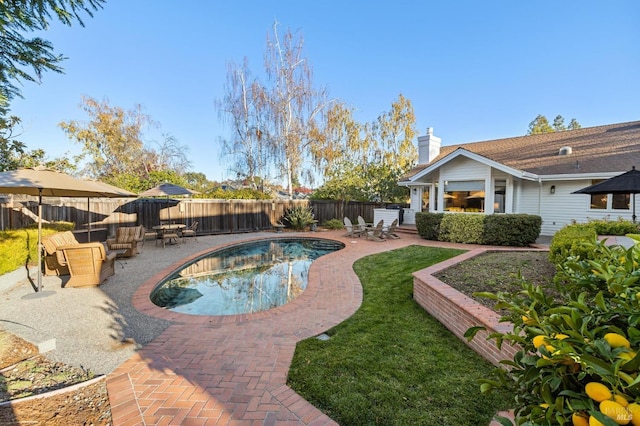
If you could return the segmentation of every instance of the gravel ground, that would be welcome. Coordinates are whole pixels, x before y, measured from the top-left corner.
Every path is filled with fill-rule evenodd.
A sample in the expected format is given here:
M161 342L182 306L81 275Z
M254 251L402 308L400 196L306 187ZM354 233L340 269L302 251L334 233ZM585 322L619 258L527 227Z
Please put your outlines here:
M141 347L163 332L171 323L141 314L131 304L132 297L137 288L154 274L180 259L218 245L265 236L273 236L273 233L258 233L209 236L198 237L198 242L189 240L184 244L164 248L155 246L154 241L147 241L139 255L129 258L116 260L116 274L98 287L74 288L62 288L66 277L43 277L43 294L52 293L43 297L31 298L34 294L33 284L27 277L25 268L0 276L0 327L38 346L50 359L90 370L98 375L109 373L132 355ZM31 281L36 282L35 270L31 269Z

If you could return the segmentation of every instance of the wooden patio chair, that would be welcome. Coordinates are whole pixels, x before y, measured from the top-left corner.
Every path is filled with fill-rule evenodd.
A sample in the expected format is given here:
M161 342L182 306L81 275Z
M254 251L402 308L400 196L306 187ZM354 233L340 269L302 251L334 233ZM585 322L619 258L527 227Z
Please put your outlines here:
M347 232L344 236L347 237L359 237L361 236L363 231L357 226L354 226L349 218L345 216L343 220L344 221L344 225Z
M396 234L396 230L398 225L398 219L394 219L394 220L388 229L386 230L383 229L383 235L382 233L383 238L390 239L399 239L400 237Z
M381 219L373 230L369 230L366 232L366 236L367 240L372 240L378 242L386 241L383 235L383 229L384 221L382 220Z

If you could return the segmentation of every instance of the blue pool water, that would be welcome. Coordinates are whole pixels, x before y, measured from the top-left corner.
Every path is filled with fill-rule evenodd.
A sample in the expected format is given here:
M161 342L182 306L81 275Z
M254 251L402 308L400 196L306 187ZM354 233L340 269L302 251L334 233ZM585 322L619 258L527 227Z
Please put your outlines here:
M262 311L288 303L303 292L307 285L309 267L314 260L323 255L344 248L344 244L336 241L314 238L281 238L269 240L253 241L214 251L185 265L158 285L152 292L150 297L153 303L176 312L198 315L230 315Z

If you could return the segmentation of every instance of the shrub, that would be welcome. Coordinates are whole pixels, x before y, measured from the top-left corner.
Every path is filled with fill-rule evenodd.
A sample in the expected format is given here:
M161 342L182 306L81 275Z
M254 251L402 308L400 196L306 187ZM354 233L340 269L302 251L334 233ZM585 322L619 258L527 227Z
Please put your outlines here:
M324 227L328 228L329 229L336 230L343 229L344 227L343 223L340 219L334 218L335 219L331 219L324 222Z
M559 265L565 261L568 257L577 257L583 259L589 259L591 255L590 250L590 245L584 243L590 243L596 240L597 235L594 228L589 224L572 224L564 227L555 233L550 243L549 256L549 261L555 265Z
M75 228L75 223L71 222L59 221L54 222L50 222L42 225L42 229L52 230L58 232L69 231L73 231ZM27 226L26 228L31 229L37 229L39 224L35 223Z
M419 236L424 239L437 241L438 239L440 224L444 216L444 213L417 212L415 215L416 226Z
M439 241L444 241L460 243L479 244L483 243L483 231L484 215L458 214L445 214L440 224L440 231L438 237Z
M494 214L485 216L483 234L483 244L489 245L508 246L517 246L524 247L535 242L540 234L542 222L542 218L536 215L522 214Z
M615 425L614 419L628 419L638 407L626 404L640 399L640 355L636 355L640 349L640 270L638 266L640 249L637 245L627 250L621 246L609 246L595 240L583 243L592 252L592 259L570 257L560 264L566 285L558 287L559 296L554 298L546 294L541 287L522 282L522 291L512 294L480 294L496 300L496 307L509 312L501 319L513 322L512 331L490 335L498 345L508 342L519 345L520 349L512 360L502 361L509 370L497 369L494 377L482 380L481 391L487 392L494 388L506 389L514 395L516 424L541 425L571 424L573 416L590 417L605 425ZM479 328L472 328L467 333L470 338ZM615 407L615 415L608 410ZM505 418L503 424L509 424Z
M625 235L629 233L634 233L638 232L638 226L632 222L621 218L619 220L613 221L603 219L597 220L589 220L588 224L594 228L597 235L605 235L620 236Z
M313 211L311 207L296 206L292 208L288 209L285 215L285 219L290 225L293 229L298 230L304 230L306 227L314 222L314 216Z
M535 242L540 233L542 221L541 217L536 215L520 214L481 215L477 214L451 214L419 212L416 216L416 227L420 236L424 239L465 243L510 246L526 246Z
M37 248L38 244L37 227L37 223L35 226L31 225L22 229L4 231L0 231L0 275L13 271L26 265L37 265ZM72 230L74 226L73 223L65 222L58 222L42 225L42 234L43 236L66 230Z

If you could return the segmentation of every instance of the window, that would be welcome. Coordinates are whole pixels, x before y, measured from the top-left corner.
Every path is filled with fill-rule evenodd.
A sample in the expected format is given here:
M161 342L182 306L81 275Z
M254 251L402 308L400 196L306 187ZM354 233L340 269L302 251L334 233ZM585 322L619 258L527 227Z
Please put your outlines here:
M485 181L459 181L455 182L445 182L444 189L444 198L445 204L444 211L471 212L484 212L485 190L484 185Z
M630 194L612 194L612 208L614 209L629 210L630 206Z
M591 197L590 208L594 210L603 210L607 209L624 210L629 210L631 197L630 194L606 194L592 194ZM604 181L602 180L592 180L592 185Z
M506 180L495 180L494 201L494 213L505 213L505 204L506 184Z

